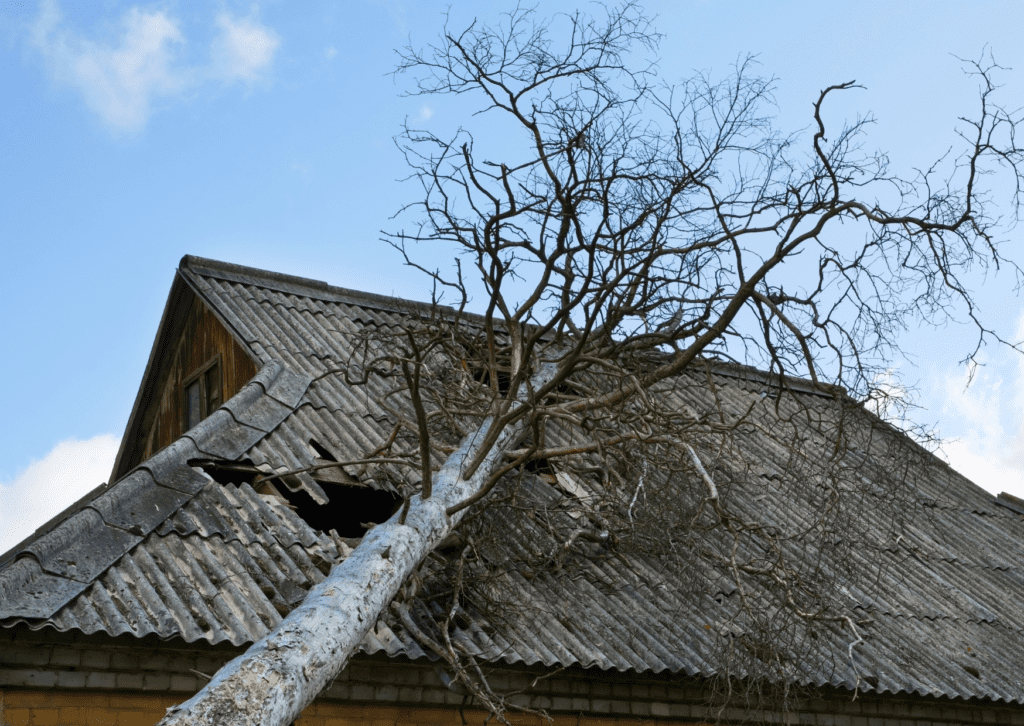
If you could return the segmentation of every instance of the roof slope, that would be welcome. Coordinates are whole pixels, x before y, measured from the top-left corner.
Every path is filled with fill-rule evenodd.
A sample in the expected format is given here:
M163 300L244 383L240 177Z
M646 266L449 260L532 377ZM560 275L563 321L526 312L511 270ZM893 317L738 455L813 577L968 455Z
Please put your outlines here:
M222 485L187 463L204 457L249 461L267 472L308 467L319 454L308 444L312 438L341 460L358 457L386 440L393 426L376 403L388 392L373 381L355 388L331 373L356 354L357 335L370 326L399 326L403 316L424 309L419 305L336 288L321 283L186 256L178 272L263 363L258 375L211 417L113 485L96 490L0 559L0 627L22 622L41 627L242 644L264 636L342 554L337 543L249 485ZM897 536L875 515L878 504L868 495L853 525L878 547L869 552L841 548L850 561L832 563L826 546L802 552L832 568L849 606L864 614L866 641L848 655L851 636L840 622L821 628L808 656L791 665L793 679L806 684L1024 702L1024 686L1016 674L1024 657L1024 519L943 465L911 480L905 502L912 504ZM574 572L510 570L492 586L514 597L521 606L501 617L477 612L456 627L452 637L487 660L712 675L724 636L738 638L733 590L710 581L687 593L658 558L635 555L585 557ZM804 528L810 486L781 486L776 480L793 454L782 435L796 413L765 400L765 382L756 372L718 366L709 376L719 405L732 411L757 410L757 424L740 441L758 470L748 472L753 495L737 499L743 513L784 530ZM530 518L496 515L505 534L501 546L521 561L550 544L550 535ZM385 617L363 643L365 651L419 658L427 655L404 629ZM897 465L882 436L844 456L868 485ZM706 409L712 396L707 378L682 376L663 390L681 408ZM828 447L828 426L802 423L798 431L806 453ZM827 422L833 399L805 390L800 404ZM292 481L318 499L327 495L313 478L303 474ZM536 481L536 496L560 498L555 488Z

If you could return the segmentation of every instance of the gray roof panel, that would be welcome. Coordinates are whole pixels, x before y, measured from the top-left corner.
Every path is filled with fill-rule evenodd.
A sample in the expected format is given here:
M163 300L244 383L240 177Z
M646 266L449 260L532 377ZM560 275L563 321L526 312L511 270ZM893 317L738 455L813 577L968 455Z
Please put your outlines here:
M183 437L141 464L138 468L147 470L158 484L193 496L203 489L212 479L189 466L187 462L202 457L192 438Z
M192 439L201 454L211 457L230 460L235 460L265 436L265 432L236 422L229 410L222 408L216 411L186 433L185 436Z
M253 428L265 433L273 431L291 412L291 408L269 396L263 394L259 400L239 411L232 411L234 417L239 423Z
M99 512L106 524L138 535L146 535L158 526L172 513L191 498L189 494L158 485L151 474L143 469L137 469L120 481L116 487L111 487L88 505Z
M141 541L141 537L126 531L106 526L98 512L92 509L83 509L21 550L35 556L43 570L49 574L61 576L84 583L90 583L130 549Z
M359 334L369 327L395 328L424 306L330 287L322 283L187 257L181 275L251 347L263 364L257 376L212 417L50 530L42 531L22 548L22 557L0 566L0 626L20 622L93 632L244 644L265 635L340 558L335 544L278 501L258 494L248 485L219 484L186 464L198 458L248 459L268 472L298 469L312 464L311 438L340 460L357 458L389 437L393 425L376 403L388 392L387 383L375 378L356 388L329 369L360 357ZM1024 687L1015 675L1024 659L1024 519L940 464L921 477L909 461L894 460L887 445L896 434L880 432L846 452L844 461L864 482L850 521L865 549L833 543L845 560L798 537L816 524L810 515L826 488L809 474L806 480L785 480L785 472L807 468L833 434L835 397L793 381L798 401L783 397L776 416L772 388L762 372L719 365L709 377L704 373L667 382L658 392L682 411L708 412L720 401L725 412L754 411L755 427L736 440L741 456L716 463L750 495L732 498L738 516L755 518L794 538L781 546L787 558L816 557L853 612L863 615L865 642L847 654L851 636L844 623L823 623L813 638L798 632L806 652L789 670L795 683L852 689L865 674L877 679L876 691L1024 702ZM621 552L584 561L570 579L559 572L505 571L488 584L522 606L506 612L475 611L451 630L453 640L493 662L595 667L632 672L661 671L709 676L719 672L723 639L748 637L735 586L709 567L699 589L691 591L656 558ZM528 518L507 516L492 561L528 556L556 545L548 531ZM414 658L428 657L392 613L387 613L363 643L364 651ZM870 491L873 483L901 476L900 467L911 467L899 488L906 516L898 532L874 515L883 501ZM537 484L535 490L552 508L573 498L572 486ZM580 435L569 426L552 425L549 440L571 445ZM769 615L780 610L777 602L757 603ZM301 486L314 493L319 485L305 474ZM125 531L139 525L144 537ZM756 463L739 470L739 459Z
M280 375L274 379L267 391L267 395L289 408L295 408L305 394L312 380L310 376L294 372L285 368Z
M15 561L0 572L0 620L13 617L38 619L46 619L84 589L84 584L68 578L44 573L36 560L28 557L23 557Z

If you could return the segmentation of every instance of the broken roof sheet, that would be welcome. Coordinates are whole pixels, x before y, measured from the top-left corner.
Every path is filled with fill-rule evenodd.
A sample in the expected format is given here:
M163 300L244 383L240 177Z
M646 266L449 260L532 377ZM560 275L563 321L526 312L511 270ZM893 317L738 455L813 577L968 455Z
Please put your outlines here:
M370 326L399 326L403 315L424 310L420 305L334 288L322 283L187 257L179 272L263 363L257 376L213 415L113 485L97 489L0 559L0 627L23 623L33 627L244 644L267 634L344 553L339 543L313 529L290 509L247 485L220 484L187 463L206 457L247 461L267 472L310 466L318 454L308 444L312 438L341 460L358 457L388 438L392 425L376 403L387 391L373 380L357 389L330 372L350 358L357 335ZM1024 654L1024 519L943 465L915 482L918 508L896 537L872 519L870 496L857 526L880 544L872 553L849 550L840 575L849 606L864 614L866 639L848 658L850 635L839 622L822 628L812 653L791 668L794 681L830 686L865 689L1024 703L1024 688L1017 674ZM734 593L724 586L684 595L658 558L630 555L587 559L570 579L559 572L511 570L495 586L513 594L522 607L498 619L478 613L455 628L453 637L485 660L711 676L717 666L710 654L720 649ZM763 486L758 497L738 500L745 513L783 529L802 527L801 488L773 486L791 455L774 423L787 415L765 403L759 423L740 440L759 470L749 473ZM756 374L719 366L711 377L721 406L739 411L762 404L764 381ZM429 657L393 617L386 616L365 639L363 650L413 658ZM530 518L505 517L503 545L512 553L545 544L548 535ZM682 376L664 391L681 408L707 406L708 382ZM845 454L865 477L882 476L893 463L882 445ZM828 432L807 425L799 431L807 451L825 445ZM830 399L808 391L804 404L826 417ZM306 474L294 481L315 497L321 486ZM858 581L858 571L875 572L879 582Z

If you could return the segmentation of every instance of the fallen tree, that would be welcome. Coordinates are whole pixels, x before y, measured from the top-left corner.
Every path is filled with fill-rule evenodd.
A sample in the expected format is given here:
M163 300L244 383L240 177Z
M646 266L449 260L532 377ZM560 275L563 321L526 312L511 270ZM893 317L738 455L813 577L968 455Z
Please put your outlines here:
M448 139L407 127L399 139L423 198L406 209L417 226L386 238L414 265L455 296L454 308L410 323L386 341L367 341L367 355L337 376L386 376L398 382L388 410L413 446L403 453L419 484L392 519L371 529L358 547L270 634L222 669L199 694L169 711L162 724L288 724L334 679L405 584L404 602L416 597L415 572L461 521L532 462L565 460L565 474L606 469L608 497L598 505L584 496L549 564L587 540L606 541L632 526L656 472L693 478L692 509L672 514L677 527L689 522L687 549L734 577L750 618L765 592L796 620L830 622L849 628L851 655L861 637L850 615L837 608L806 604L818 598L768 527L733 513L701 455L745 420L672 410L662 386L710 356L751 363L767 371L784 393L788 374L800 375L839 401L872 398L903 322L917 314L935 322L964 309L978 326L978 346L997 335L976 319L966 271L1003 262L982 174L990 162L1008 166L1019 192L1021 151L1013 141L1018 118L993 105L995 63L968 64L981 83L980 110L961 130L962 155L909 181L890 174L885 156L861 151L865 120L828 133L823 111L830 97L857 87L847 82L823 90L814 105L812 138L778 135L763 110L773 86L743 63L723 82L700 75L673 89L658 85L655 65L637 65L630 53L654 48L659 38L637 6L624 5L597 22L577 13L554 29L517 8L496 27L474 23L461 32L445 31L436 47L405 53L400 70L418 74L414 93L477 95L497 162L482 156L467 131ZM502 719L506 705L465 657L418 626L402 603L395 608L411 631L449 664L465 688ZM417 263L417 245L438 244L456 251L458 265L451 276ZM585 433L571 446L548 445L548 430L562 427ZM772 556L739 556L739 543L756 539ZM480 318L464 313L478 289L486 302ZM837 457L825 455L817 477L843 477L827 467ZM714 530L725 538L718 549L699 546ZM859 240L837 230L851 223L863 231ZM841 419L834 447L843 447Z

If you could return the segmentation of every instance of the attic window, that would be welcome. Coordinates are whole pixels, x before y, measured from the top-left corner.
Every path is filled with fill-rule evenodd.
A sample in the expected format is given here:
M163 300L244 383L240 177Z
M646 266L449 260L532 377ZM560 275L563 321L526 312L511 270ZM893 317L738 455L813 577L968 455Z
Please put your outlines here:
M222 404L222 381L219 355L202 366L183 382L183 430L189 430L216 410Z

